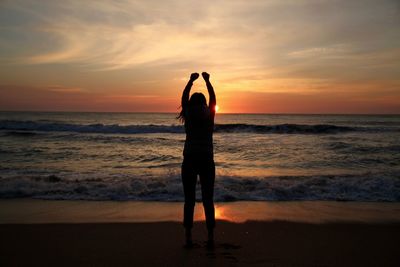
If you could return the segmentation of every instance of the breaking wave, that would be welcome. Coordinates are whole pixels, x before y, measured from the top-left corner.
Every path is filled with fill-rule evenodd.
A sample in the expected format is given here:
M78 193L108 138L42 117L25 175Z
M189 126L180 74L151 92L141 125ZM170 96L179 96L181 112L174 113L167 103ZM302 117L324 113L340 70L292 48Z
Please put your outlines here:
M218 176L215 186L215 200L219 202L238 201L244 200L251 201L266 200L281 201L304 200L366 201L388 201L393 202L400 201L400 176L396 174L389 175L366 173L362 175L331 175L297 176L248 177L224 176ZM141 177L117 176L76 178L52 175L47 176L21 177L9 177L0 179L0 198L19 198L23 197L60 200L104 200L179 201L183 201L183 193L181 179L178 174L170 174L160 177ZM201 199L200 186L197 186L197 200Z
M184 128L180 125L124 125L112 124L108 125L104 124L80 124L58 123L31 121L0 120L0 130L6 130L8 135L18 135L23 136L34 135L34 132L66 132L89 133L118 134L135 134L158 133L184 133ZM351 127L328 124L317 124L313 125L299 124L255 125L257 124L215 124L215 132L220 133L249 133L272 134L330 134L357 131L370 131L374 132L387 131L398 131L398 128L384 127Z

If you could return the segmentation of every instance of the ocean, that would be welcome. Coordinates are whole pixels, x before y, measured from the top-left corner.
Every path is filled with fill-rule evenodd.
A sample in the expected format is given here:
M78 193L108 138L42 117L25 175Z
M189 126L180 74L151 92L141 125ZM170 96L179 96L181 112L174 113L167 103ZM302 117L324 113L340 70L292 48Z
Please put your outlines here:
M400 201L400 115L284 115L262 114L217 114L214 137L214 150L216 166L215 200L221 202L245 200L265 200L282 201L305 200L372 201ZM67 112L0 112L0 198L29 198L63 200L101 200L184 201L180 173L185 136L183 127L172 113L89 113ZM198 184L197 197L201 199L200 188Z

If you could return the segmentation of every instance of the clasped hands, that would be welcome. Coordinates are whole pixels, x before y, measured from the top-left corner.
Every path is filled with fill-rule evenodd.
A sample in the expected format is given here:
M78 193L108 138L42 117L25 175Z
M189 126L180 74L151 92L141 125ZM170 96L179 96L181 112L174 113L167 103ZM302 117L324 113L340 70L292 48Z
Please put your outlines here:
M198 80L199 74L200 73L192 73L190 76L190 81L192 81L192 82L196 80L197 78ZM202 72L202 76L203 78L206 82L209 81L210 76L211 75L206 72Z

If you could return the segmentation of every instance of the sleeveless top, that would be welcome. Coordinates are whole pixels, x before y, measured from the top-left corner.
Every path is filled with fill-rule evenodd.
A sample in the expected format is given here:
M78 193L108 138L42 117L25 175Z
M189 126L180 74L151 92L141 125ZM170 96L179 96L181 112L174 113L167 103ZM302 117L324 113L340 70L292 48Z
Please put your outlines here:
M185 156L213 156L213 140L214 118L215 113L211 112L208 106L206 107L200 107L192 108L192 110L188 109L185 113L185 127L186 137L183 154Z

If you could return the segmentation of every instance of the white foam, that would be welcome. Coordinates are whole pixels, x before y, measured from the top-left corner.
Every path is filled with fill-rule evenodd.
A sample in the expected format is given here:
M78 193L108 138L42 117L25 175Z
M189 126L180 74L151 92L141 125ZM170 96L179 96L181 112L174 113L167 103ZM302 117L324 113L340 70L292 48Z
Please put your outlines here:
M287 176L256 177L248 178L229 176L218 176L215 185L215 200L221 202L244 200L277 200L281 201L304 200L367 201L400 201L400 177L396 174L387 175L366 173L361 175ZM180 175L175 173L160 177L134 177L124 176L71 179L56 176L30 177L9 177L0 179L0 198L18 198L27 197L43 199L100 200L183 201L183 193ZM197 195L200 201L200 187L199 185Z

